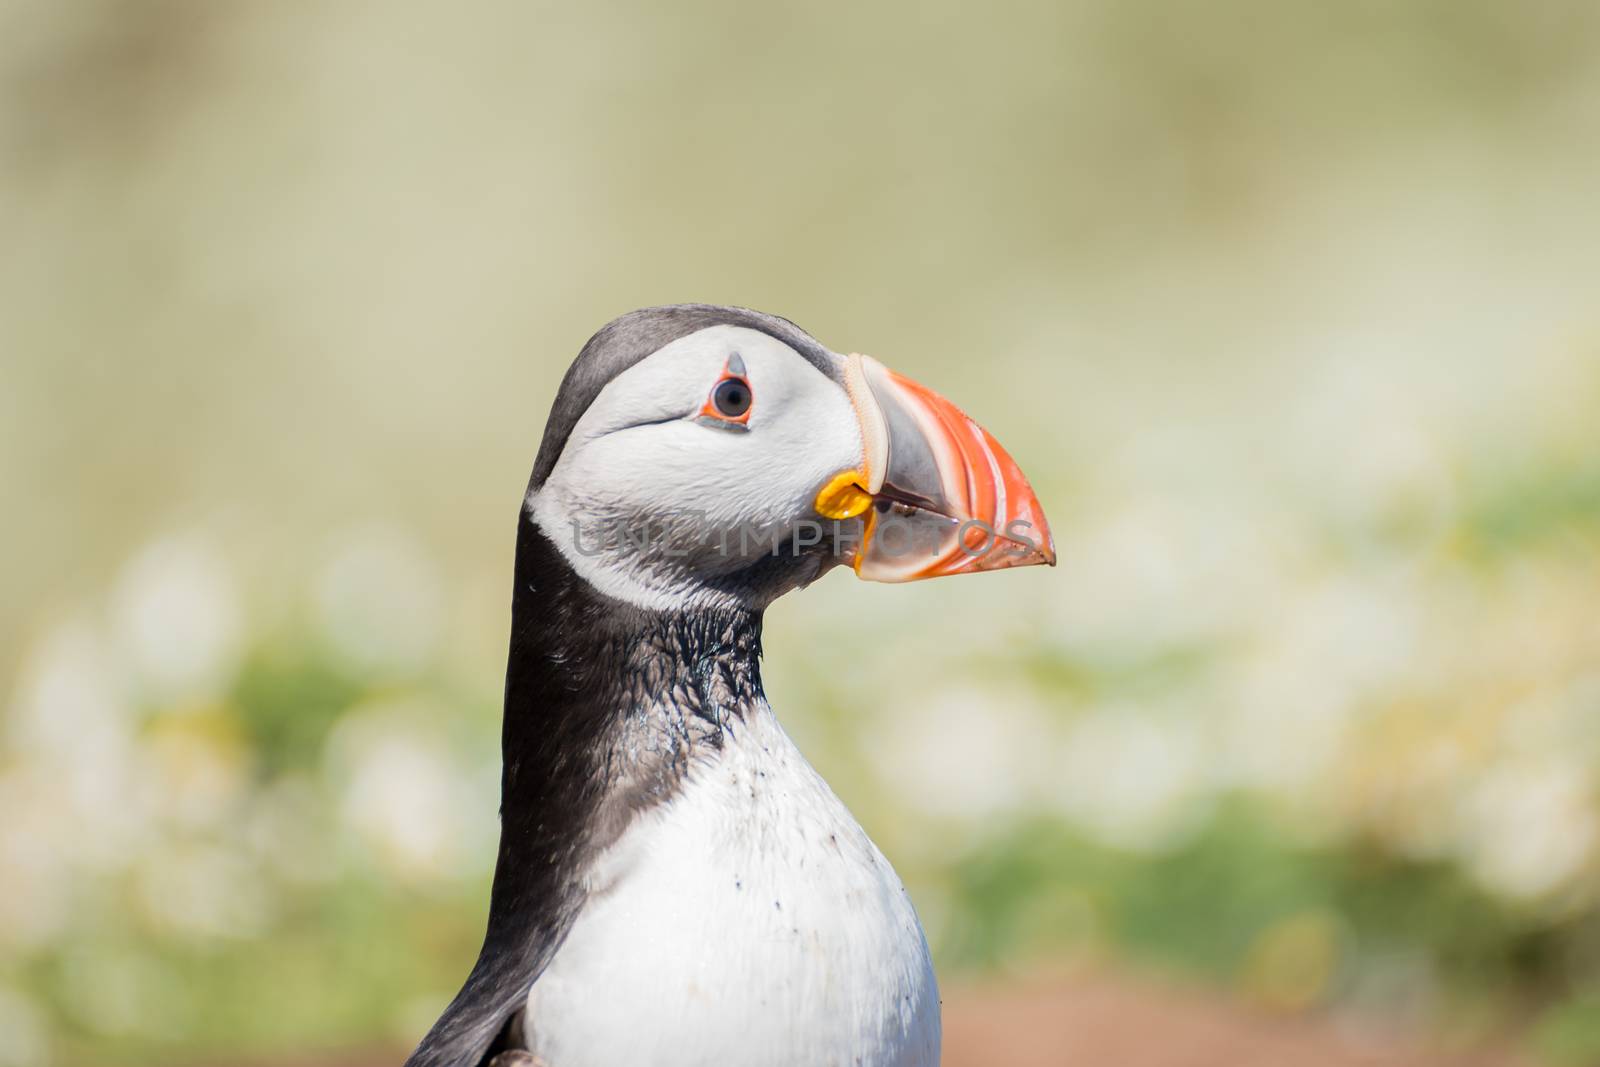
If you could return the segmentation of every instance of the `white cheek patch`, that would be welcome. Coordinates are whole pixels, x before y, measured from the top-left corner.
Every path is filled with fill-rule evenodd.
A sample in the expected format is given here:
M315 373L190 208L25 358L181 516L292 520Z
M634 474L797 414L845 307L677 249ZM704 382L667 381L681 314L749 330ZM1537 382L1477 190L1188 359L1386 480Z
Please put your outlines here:
M648 576L631 567L623 565L608 555L591 553L583 547L592 541L584 532L580 520L574 519L574 511L556 494L551 492L546 488L531 496L527 504L528 520L534 522L555 544L576 573L602 594L646 609L662 611L687 608L693 601L689 591L648 581Z
M862 464L862 431L847 391L782 342L752 329L723 326L700 331L666 346L608 383L576 426L548 479L528 503L530 513L580 575L606 594L652 609L683 607L705 592L700 582L742 565L728 556L646 567L637 551L594 551L604 540L593 535L593 525L625 518L641 527L627 534L636 541L660 520L699 531L705 545L736 544L739 527L781 531L802 520L815 520L814 495L835 474ZM746 432L701 425L695 418L734 352L744 364L753 399ZM717 570L697 573L693 564Z

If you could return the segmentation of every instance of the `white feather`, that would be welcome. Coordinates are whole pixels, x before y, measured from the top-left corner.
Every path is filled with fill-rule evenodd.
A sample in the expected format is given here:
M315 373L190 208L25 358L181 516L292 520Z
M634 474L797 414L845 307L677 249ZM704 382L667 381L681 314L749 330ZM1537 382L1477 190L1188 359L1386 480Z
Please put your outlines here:
M816 494L835 473L861 465L863 436L846 390L781 341L753 329L716 325L670 343L608 382L578 422L550 475L528 504L531 515L581 576L607 595L659 611L690 606L694 593L682 574L645 570L634 552L590 554L578 548L602 543L605 522L619 515L694 520L679 529L693 541L683 549L722 543L723 536L800 516L812 516ZM744 363L753 398L747 430L728 430L696 421L731 354L737 352ZM717 558L694 557L695 565L737 567L742 560L725 551Z
M818 774L809 766L763 703L751 711L717 758L696 764L679 795L639 818L594 869L590 897L565 942L530 994L525 1025L532 1050L556 1067L761 1065L768 1067L935 1067L939 1058L939 1000L927 945L911 903L894 870Z

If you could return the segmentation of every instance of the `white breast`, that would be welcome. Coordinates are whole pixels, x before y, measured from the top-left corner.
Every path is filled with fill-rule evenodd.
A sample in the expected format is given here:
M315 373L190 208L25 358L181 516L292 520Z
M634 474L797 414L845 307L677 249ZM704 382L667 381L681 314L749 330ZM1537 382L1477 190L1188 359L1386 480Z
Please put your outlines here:
M525 1027L530 1047L553 1067L748 1065L763 1067L933 1067L939 1062L939 999L926 942L908 896L889 864L822 779L805 761L764 704L751 712L719 757L694 768L679 795L638 819L596 867L587 903L562 947L530 993Z

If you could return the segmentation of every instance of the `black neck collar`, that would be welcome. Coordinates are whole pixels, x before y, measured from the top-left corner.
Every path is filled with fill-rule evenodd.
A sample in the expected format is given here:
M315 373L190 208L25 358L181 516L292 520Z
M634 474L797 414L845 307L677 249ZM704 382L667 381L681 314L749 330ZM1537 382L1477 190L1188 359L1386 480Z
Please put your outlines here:
M714 757L764 699L759 674L761 614L757 609L722 606L676 612L647 610L604 596L576 573L551 540L523 512L519 521L502 739L502 827L485 942L467 983L415 1052L407 1067L476 1064L525 1000L528 990L558 948L583 902L582 874L638 813L670 800L695 762Z

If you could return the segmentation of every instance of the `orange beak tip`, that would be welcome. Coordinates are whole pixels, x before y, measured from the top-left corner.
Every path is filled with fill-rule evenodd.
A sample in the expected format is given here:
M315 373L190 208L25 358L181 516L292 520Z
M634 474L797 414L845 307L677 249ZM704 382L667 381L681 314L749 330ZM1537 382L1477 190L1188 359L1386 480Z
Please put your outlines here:
M1056 548L1039 501L1018 465L993 436L943 396L865 357L852 356L852 396L862 417L866 477L844 484L843 474L819 496L819 511L843 510L855 503L850 494L866 492L893 505L877 523L870 519L854 567L860 578L891 582L1043 564L1056 565Z

